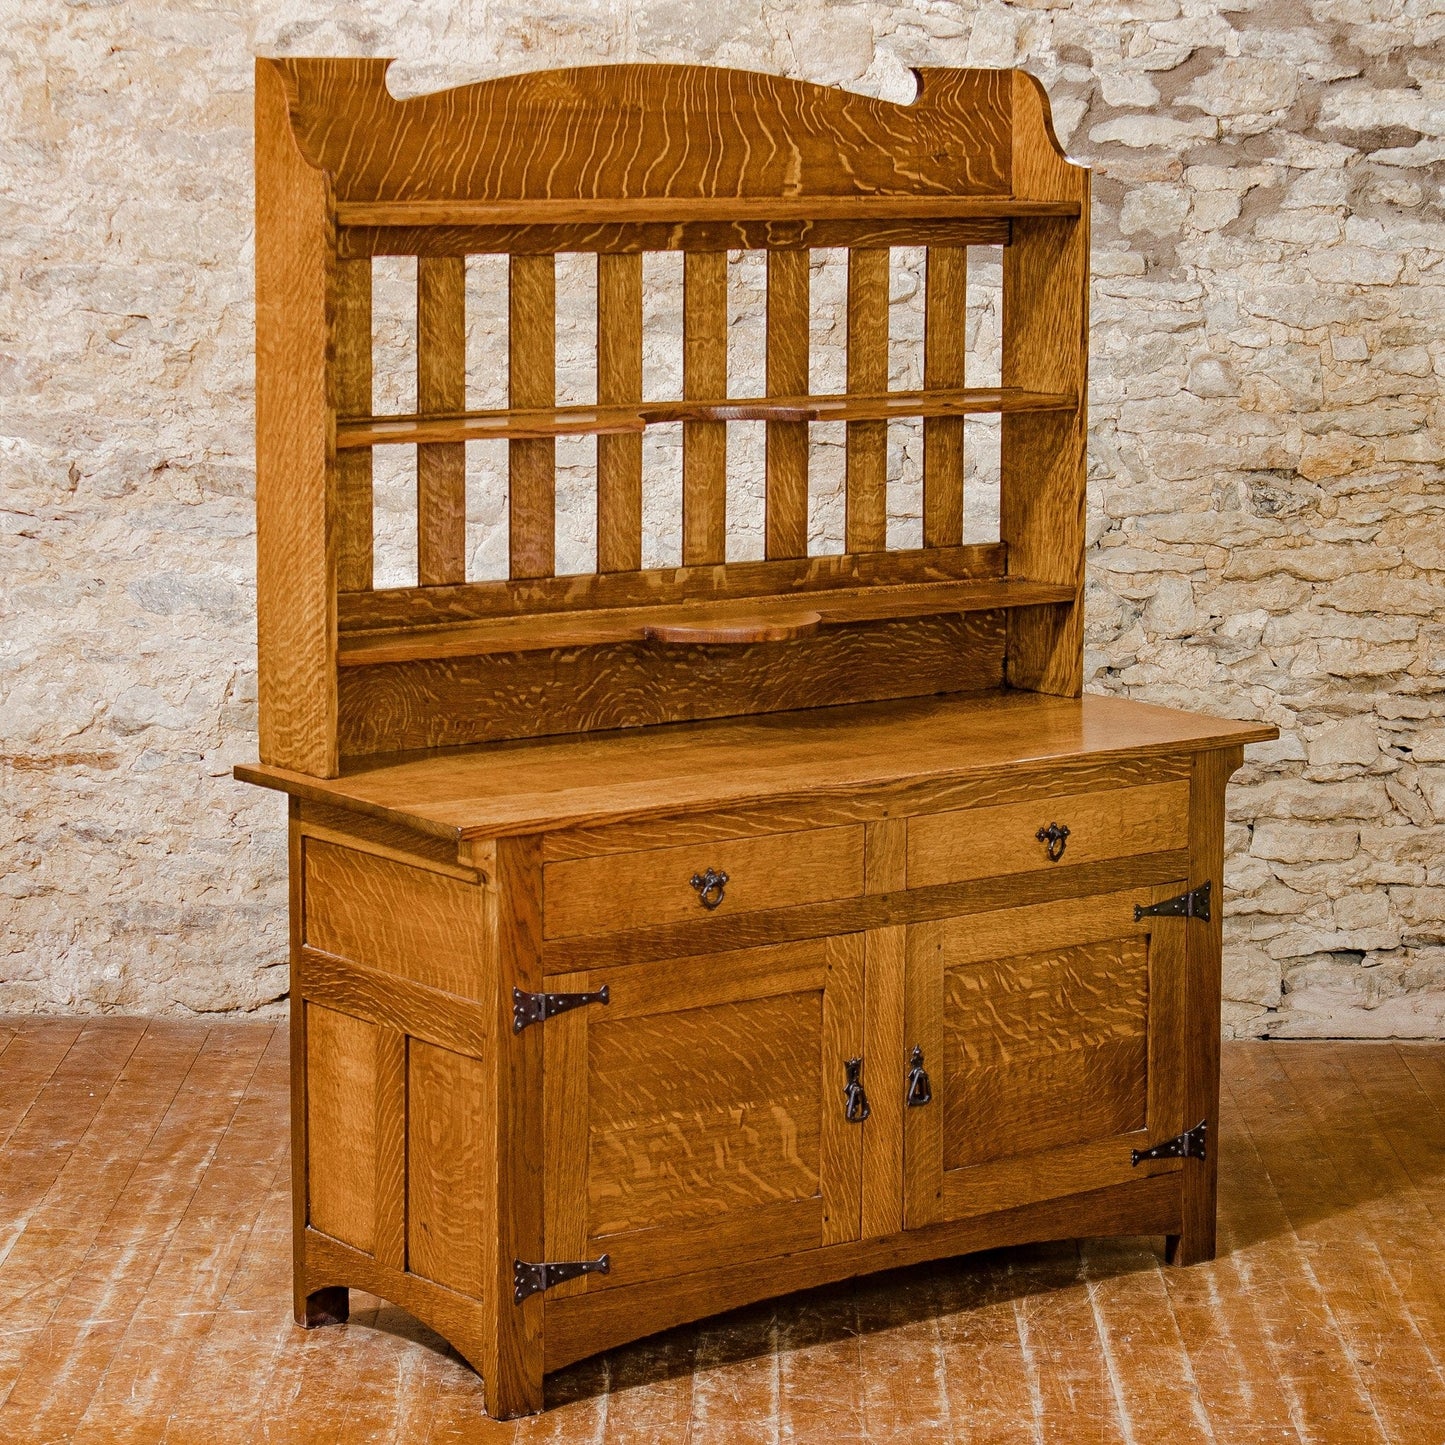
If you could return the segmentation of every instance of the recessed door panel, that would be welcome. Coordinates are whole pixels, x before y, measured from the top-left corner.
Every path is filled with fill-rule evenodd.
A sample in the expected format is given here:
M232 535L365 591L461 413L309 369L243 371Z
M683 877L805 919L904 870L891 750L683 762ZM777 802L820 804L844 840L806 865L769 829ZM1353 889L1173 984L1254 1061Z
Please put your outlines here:
M943 975L943 1076L967 1085L943 1090L943 1168L950 1170L1142 1129L1147 1121L1148 947L1144 937L1060 946L1043 951L945 968Z
M860 1222L861 1128L845 1120L846 1063L861 1054L862 938L847 936L742 952L574 974L548 979L555 992L609 990L609 1004L580 1008L545 1021L547 1258L565 1260L609 1255L612 1269L555 1288L552 1298L858 1238Z
M910 1228L1106 1186L1178 1165L1177 1160L1133 1166L1132 1151L1182 1132L1183 918L1134 918L1134 904L1155 902L1182 889L1176 885L914 925L908 936L906 1029L927 1063L933 1099L905 1117L905 1222Z

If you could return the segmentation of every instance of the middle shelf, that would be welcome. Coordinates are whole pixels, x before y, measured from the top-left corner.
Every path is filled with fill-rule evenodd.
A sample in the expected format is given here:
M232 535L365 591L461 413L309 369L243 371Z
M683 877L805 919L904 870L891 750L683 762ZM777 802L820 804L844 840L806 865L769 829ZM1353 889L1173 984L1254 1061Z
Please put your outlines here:
M542 408L479 410L447 414L355 416L337 420L337 450L366 448L377 445L447 443L501 439L523 440L570 435L637 433L649 426L692 421L839 422L1072 410L1078 403L1073 394L1036 392L1013 388L934 388L874 394L832 394L712 400L686 400L570 405Z

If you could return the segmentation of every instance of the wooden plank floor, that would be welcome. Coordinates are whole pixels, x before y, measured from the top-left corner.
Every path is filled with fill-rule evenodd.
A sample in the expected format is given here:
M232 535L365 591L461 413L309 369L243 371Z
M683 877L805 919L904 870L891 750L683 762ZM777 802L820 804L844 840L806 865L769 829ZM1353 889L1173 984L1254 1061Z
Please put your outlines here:
M550 1377L546 1414L504 1426L484 1419L478 1379L428 1331L385 1302L354 1294L352 1325L303 1334L289 1320L285 1029L264 1024L0 1019L0 1439L5 1445L228 1442L720 1442L1065 1442L1442 1443L1445 1434L1445 1045L1249 1043L1226 1047L1219 1261L1183 1271L1162 1268L1157 1239L1090 1242L1001 1251L814 1291L648 1340Z

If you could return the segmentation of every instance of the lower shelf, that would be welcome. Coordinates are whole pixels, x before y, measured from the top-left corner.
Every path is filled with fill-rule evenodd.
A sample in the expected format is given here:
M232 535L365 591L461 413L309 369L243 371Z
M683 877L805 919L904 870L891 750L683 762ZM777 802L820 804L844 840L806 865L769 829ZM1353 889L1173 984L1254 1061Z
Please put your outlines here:
M1074 586L1010 577L915 584L883 585L800 594L488 618L469 622L342 633L338 663L350 667L640 641L688 645L722 645L793 640L826 627L900 618L934 616L1073 602Z

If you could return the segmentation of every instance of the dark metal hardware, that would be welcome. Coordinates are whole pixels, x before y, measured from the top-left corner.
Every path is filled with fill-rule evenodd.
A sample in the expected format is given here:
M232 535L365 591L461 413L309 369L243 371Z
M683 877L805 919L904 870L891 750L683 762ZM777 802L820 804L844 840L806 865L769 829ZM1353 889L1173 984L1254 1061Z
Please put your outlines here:
M729 880L728 874L709 867L702 873L693 875L690 881L691 886L697 891L703 907L709 910L715 909L723 902L725 887Z
M1136 922L1146 917L1173 917L1198 918L1208 922L1211 917L1210 906L1211 882L1207 881L1190 891L1160 903L1149 905L1135 905L1134 916Z
M528 1026L569 1010L595 1003L609 1004L609 987L605 985L597 991L572 993L529 993L513 987L514 1016L513 1021L514 1033L519 1033Z
M1067 826L1051 822L1046 828L1040 828L1036 835L1037 840L1046 844L1047 855L1050 861L1057 862L1063 855L1070 832Z
M1176 1158L1206 1158L1207 1121L1202 1121L1193 1128L1169 1140L1146 1149L1131 1151L1131 1164L1136 1167L1140 1162Z
M912 1050L907 1084L906 1107L921 1107L932 1101L931 1083L924 1067L924 1058L921 1046L915 1045Z
M846 1082L843 1090L846 1098L845 1117L849 1123L861 1123L870 1116L871 1109L859 1077L861 1072L862 1058L855 1058L845 1062Z
M519 1305L530 1296L583 1275L594 1273L605 1274L610 1273L610 1255L604 1254L596 1260L533 1263L514 1259L514 1303Z

